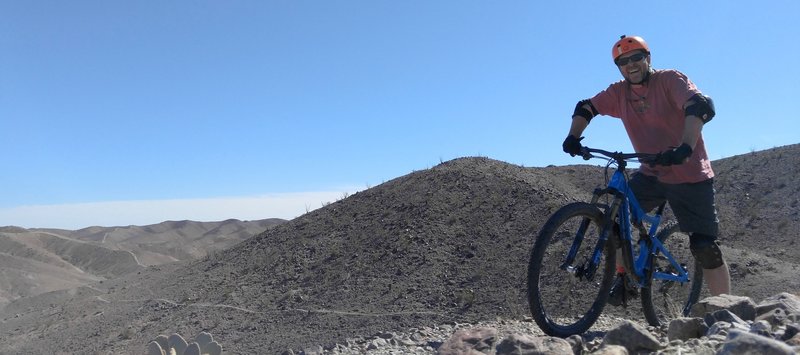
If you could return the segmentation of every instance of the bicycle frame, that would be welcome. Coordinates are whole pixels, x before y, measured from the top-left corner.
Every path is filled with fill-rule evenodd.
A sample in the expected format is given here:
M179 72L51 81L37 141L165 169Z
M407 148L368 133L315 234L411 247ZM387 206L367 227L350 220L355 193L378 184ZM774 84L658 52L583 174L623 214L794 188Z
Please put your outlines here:
M623 256L623 261L627 264L632 263L633 271L631 275L640 287L649 287L647 283L650 278L648 273L652 271L652 279L664 280L684 283L689 281L689 276L685 268L676 261L672 255L655 236L661 221L665 203L662 204L654 214L649 214L643 211L638 201L630 188L624 171L626 163L622 154L610 157L617 163L617 167L605 189L596 189L591 204L597 204L601 196L608 194L614 195L614 201L611 206L606 209L606 218L598 241L594 249L588 266L571 267L590 222L587 218L582 222L569 251L561 268L573 273L590 281L594 278L597 268L600 263L603 249L613 228L615 220L619 219L620 233L620 243L626 243L630 248L621 248L631 252ZM669 273L656 270L649 270L652 258L657 257L659 253L663 254L677 273ZM631 225L639 226L640 230L639 247L639 254L635 255ZM644 231L643 222L651 224L649 230ZM600 150L592 151L603 153L608 153Z
M638 201L635 197L622 170L617 168L607 188L620 193L615 195L620 196L621 205L619 211L619 221L621 242L630 244L631 256L633 263L633 270L641 288L645 285L647 269L650 264L650 258L656 257L659 253L663 254L678 273L677 275L653 270L653 278L683 283L689 281L689 276L684 267L677 262L672 255L655 236L661 222L664 205L662 204L654 214L648 214L643 211ZM638 256L634 255L632 225L638 225L644 221L650 224L649 230L638 241L640 251Z

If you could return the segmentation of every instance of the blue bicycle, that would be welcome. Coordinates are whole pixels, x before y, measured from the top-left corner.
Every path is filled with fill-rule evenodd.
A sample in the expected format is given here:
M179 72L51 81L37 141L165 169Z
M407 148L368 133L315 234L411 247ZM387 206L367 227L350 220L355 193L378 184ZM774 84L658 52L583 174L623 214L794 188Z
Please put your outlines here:
M608 160L605 171L607 187L595 189L591 202L575 202L562 207L551 216L542 228L532 249L528 267L528 300L533 319L547 335L563 337L586 332L595 323L607 303L616 275L616 263L621 263L626 271L628 292L640 293L642 310L648 323L654 326L663 326L673 319L687 315L692 305L696 303L702 289L702 269L690 253L688 234L681 232L675 221L666 222L659 230L666 204L662 203L652 215L643 211L628 185L627 161L637 160L643 163L652 163L657 155L653 154L611 152L584 147L582 153L583 159L599 158ZM608 172L616 166L610 178ZM634 240L634 228L639 237ZM618 248L622 255L617 257Z

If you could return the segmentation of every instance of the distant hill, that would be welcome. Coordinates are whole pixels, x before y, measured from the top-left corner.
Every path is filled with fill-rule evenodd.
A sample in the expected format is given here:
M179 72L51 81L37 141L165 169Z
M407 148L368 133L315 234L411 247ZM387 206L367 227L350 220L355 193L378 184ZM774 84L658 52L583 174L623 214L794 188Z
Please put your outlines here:
M0 352L94 351L111 352L137 352L158 334L196 334L203 329L218 335L228 351L235 353L275 353L317 344L344 343L347 338L452 322L475 322L483 320L518 319L529 314L525 298L526 265L533 239L548 216L565 203L587 199L592 187L603 184L603 168L596 165L526 168L487 158L461 158L397 178L277 226L229 248L195 260L155 266L73 292L42 295L11 303L0 315ZM797 179L800 144L715 161L723 247L732 268L734 293L759 299L785 291L800 291L799 254L792 241L798 238L800 183ZM104 238L93 232L93 243L100 243ZM192 232L183 237L190 239L200 234ZM642 317L622 311L625 317Z
M108 227L91 227L76 231L49 229L27 229L16 227L0 227L0 265L3 269L0 279L0 305L22 297L27 297L50 291L72 288L104 280L115 278L130 272L143 270L146 266L196 258L227 248L285 221L276 218L256 221L229 220L217 222L170 221L148 226Z
M267 219L251 221L242 221L233 219L217 222L173 221L167 221L157 224L142 226L110 227L90 227L74 231L46 229L33 229L41 231L62 235L69 238L94 244L117 250L127 250L133 253L143 265L156 265L174 261L191 259L204 256L208 253L225 249L239 242L284 222L282 219Z

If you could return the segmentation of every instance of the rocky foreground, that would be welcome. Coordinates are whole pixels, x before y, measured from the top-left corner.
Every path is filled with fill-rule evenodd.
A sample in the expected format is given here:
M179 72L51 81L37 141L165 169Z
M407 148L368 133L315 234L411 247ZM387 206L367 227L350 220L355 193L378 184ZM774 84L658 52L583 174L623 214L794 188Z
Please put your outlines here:
M452 324L431 328L413 329L407 332L382 332L369 337L348 339L347 343L328 346L315 346L300 350L285 350L282 355L367 354L379 355L400 354L473 354L517 355L530 354L605 354L609 355L642 354L749 354L773 355L800 353L800 296L788 293L781 293L756 304L750 298L726 295L706 298L693 307L691 317L676 319L662 329L623 319L603 316L594 327L599 330L565 339L544 336L531 320L519 321L502 320L477 324ZM160 336L147 346L147 355L172 354L222 354L222 346L212 339L211 334L201 333L197 338L197 343L189 344L176 334L169 337Z
M564 339L542 335L533 321L501 321L477 324L458 324L412 330L404 333L380 333L366 338L350 339L347 343L324 347L320 346L299 350L286 350L284 354L477 354L694 354L800 354L800 296L788 293L781 293L756 304L751 298L725 295L706 298L693 307L691 317L673 320L667 327L660 329L617 318L602 317L595 327L601 330Z

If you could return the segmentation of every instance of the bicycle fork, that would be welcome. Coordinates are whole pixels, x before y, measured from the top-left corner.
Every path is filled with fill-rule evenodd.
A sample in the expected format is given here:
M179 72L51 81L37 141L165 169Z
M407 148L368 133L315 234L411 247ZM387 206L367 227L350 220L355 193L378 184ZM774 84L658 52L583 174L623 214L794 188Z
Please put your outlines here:
M603 226L596 244L588 261L576 266L572 265L576 258L586 232L591 222L590 218L584 218L581 222L572 244L563 264L561 265L561 269L565 270L579 278L584 278L588 281L592 281L596 274L597 268L601 260L603 250L613 229L613 222L621 204L621 199L615 198L611 205L604 214ZM606 190L597 189L594 193L591 204L595 205L598 201L601 195L605 194Z

